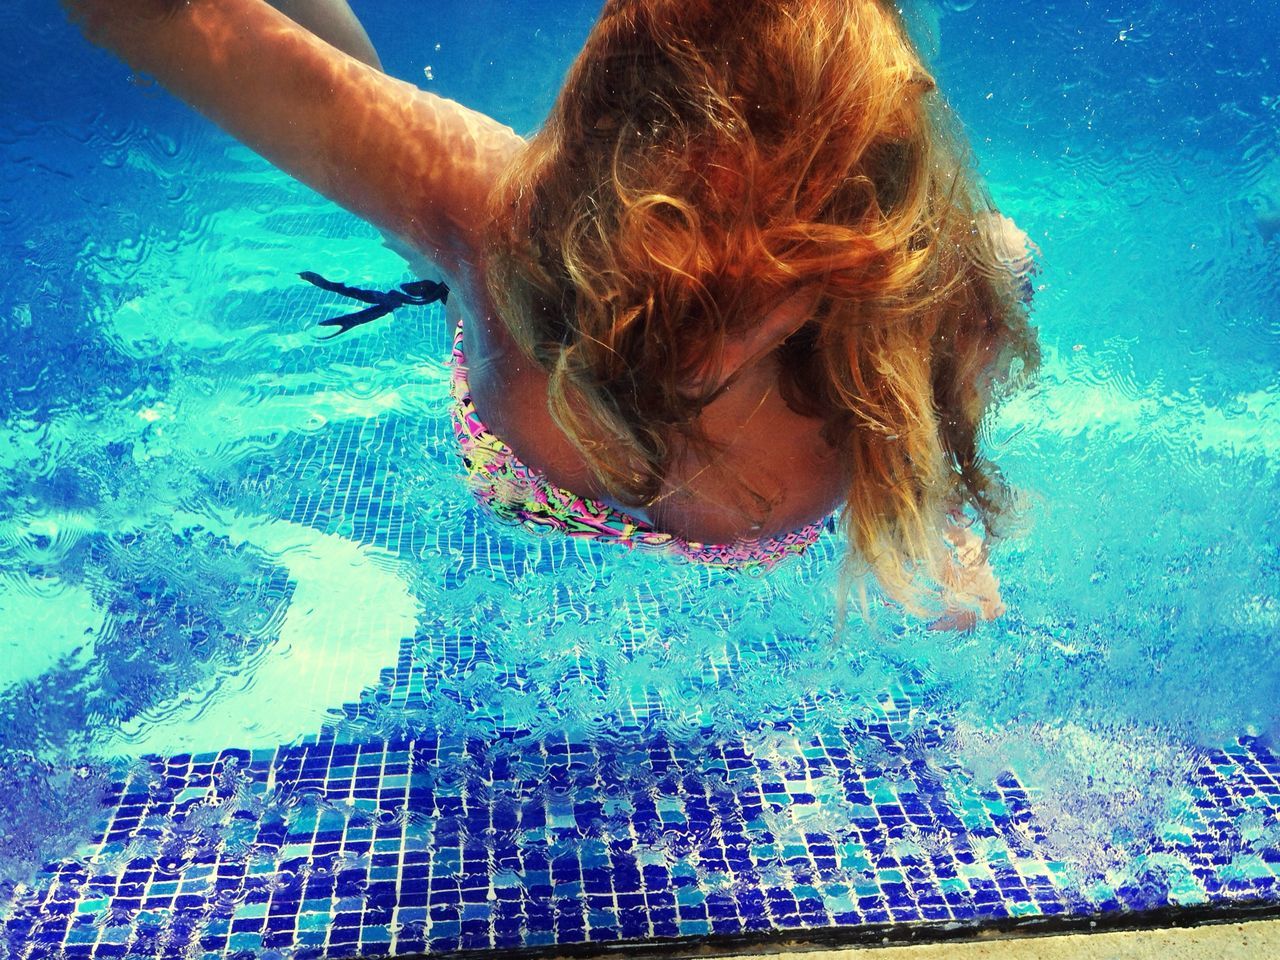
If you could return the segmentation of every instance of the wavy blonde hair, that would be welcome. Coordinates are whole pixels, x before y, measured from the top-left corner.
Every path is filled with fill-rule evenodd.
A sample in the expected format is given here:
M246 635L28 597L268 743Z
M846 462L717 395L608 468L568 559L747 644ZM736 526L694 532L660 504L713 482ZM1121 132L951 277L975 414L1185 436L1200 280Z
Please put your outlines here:
M1012 365L1029 374L1039 357L1010 271L1000 264L982 219L991 213L932 80L892 4L863 0L608 0L550 115L498 186L488 241L488 287L517 344L550 374L550 411L608 490L622 503L653 503L678 444L699 444L698 413L724 386L701 375L716 366L725 347L798 290L816 292L812 318L780 345L784 395L794 410L825 419L825 435L850 461L854 476L843 515L856 555L890 595L914 609L956 582L943 531L947 516L969 508L992 535L1008 496L997 472L979 453L980 424Z

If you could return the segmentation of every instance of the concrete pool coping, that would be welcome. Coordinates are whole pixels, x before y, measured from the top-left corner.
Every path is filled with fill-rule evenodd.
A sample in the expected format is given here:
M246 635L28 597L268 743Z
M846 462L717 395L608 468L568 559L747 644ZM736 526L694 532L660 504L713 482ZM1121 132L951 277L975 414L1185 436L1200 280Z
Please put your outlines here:
M1203 906L1092 916L1009 919L981 924L906 924L780 932L771 934L583 944L509 950L458 951L441 955L457 960L483 960L498 955L507 960L603 960L610 957L637 960L748 960L755 958L794 956L814 960L1088 960L1249 960L1280 955L1280 904L1248 902L1225 907ZM396 960L417 960L422 954L400 954Z
M796 955L811 960L990 960L1179 960L1219 960L1253 960L1280 955L1280 919L1191 927L1133 931L1112 931L1027 937L1005 936L995 939L881 947L858 947L840 950L811 950L800 948L780 951L737 954L727 960L750 957Z
M796 956L811 960L1209 960L1252 960L1280 955L1280 919L1211 923L1196 926L1132 930L1102 930L1090 932L1024 934L995 932L968 939L921 944L865 945L834 949L804 944L736 951L724 955L708 949L674 950L667 955L674 958L720 957L724 960L751 960L762 957ZM600 956L632 955L624 947Z

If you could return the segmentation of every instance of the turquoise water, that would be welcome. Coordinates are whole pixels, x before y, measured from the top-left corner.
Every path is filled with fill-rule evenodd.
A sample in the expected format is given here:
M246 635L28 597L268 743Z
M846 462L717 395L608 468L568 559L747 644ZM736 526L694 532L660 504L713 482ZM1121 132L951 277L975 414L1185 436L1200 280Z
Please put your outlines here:
M0 65L0 220L6 264L0 405L0 884L23 881L39 863L77 853L98 816L103 786L137 768L138 758L298 743L325 726L370 739L437 730L610 738L622 718L678 737L796 721L820 731L875 716L902 685L927 689L931 711L948 719L946 736L919 749L960 763L978 785L1011 771L1034 792L1050 849L1085 873L1120 869L1188 803L1188 778L1207 751L1243 735L1280 738L1280 472L1280 326L1276 280L1280 256L1280 96L1273 59L1280 22L1268 4L1237 4L1227 15L1168 3L1056 5L973 3L924 6L917 24L999 204L1045 251L1035 310L1046 358L1038 384L999 411L987 445L1026 498L1021 532L994 553L1010 613L971 635L934 634L885 610L873 625L834 630L838 537L760 580L503 529L476 508L463 487L447 424L447 324L437 311L403 314L328 345L317 340L313 324L342 307L295 279L301 269L358 284L388 286L409 276L372 230L288 179L83 43L30 2L8 9L0 23L22 37L20 56ZM595 10L591 3L368 5L368 26L390 70L530 131L538 123ZM410 640L414 659L449 664L411 705L369 696ZM1275 817L1259 820L1253 852L1280 847ZM785 756L795 740L761 733L759 750ZM479 637L487 654L462 660L451 654ZM841 816L831 797L814 816Z

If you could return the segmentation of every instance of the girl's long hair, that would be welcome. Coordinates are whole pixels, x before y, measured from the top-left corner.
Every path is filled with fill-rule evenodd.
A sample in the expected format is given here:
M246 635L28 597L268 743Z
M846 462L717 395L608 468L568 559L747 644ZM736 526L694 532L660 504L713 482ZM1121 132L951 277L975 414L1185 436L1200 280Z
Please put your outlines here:
M518 344L550 374L550 411L611 494L626 504L652 503L680 446L703 444L696 417L720 387L700 374L716 367L723 348L798 290L817 291L812 318L780 345L784 395L795 410L824 419L826 436L850 463L853 477L843 514L857 565L874 573L885 591L914 610L956 587L956 572L942 530L949 514L976 513L991 536L1008 504L1008 490L979 451L980 428L999 385L1030 375L1039 356L1011 271L1001 264L984 223L992 214L944 105L893 4L862 0L608 0L549 117L496 189L487 255L489 292Z

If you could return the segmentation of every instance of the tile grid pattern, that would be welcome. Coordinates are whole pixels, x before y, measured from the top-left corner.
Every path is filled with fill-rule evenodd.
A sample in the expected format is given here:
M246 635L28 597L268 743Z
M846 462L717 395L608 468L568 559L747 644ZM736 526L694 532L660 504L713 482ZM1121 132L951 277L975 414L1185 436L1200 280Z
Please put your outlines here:
M662 713L661 699L630 703L610 732L555 736L509 728L499 715L484 735L452 739L418 724L412 737L366 739L360 721L398 710L411 720L424 712L442 677L487 661L512 688L529 679L499 664L476 638L444 635L404 645L380 685L309 742L274 750L153 759L132 767L104 799L105 818L85 856L51 864L7 908L0 942L13 958L218 957L285 949L298 958L377 956L400 952L506 948L868 924L978 920L1279 896L1280 856L1273 832L1280 819L1280 757L1249 739L1210 755L1195 775L1194 794L1182 820L1148 847L1153 883L1078 882L1067 863L1053 859L1032 796L1007 774L989 791L974 790L924 757L946 731L930 714L927 690L896 690L865 723L815 731L800 721L728 734L707 726L675 741L652 722ZM446 578L459 587L474 573L559 562L571 552L589 572L593 559L581 543L563 540L504 541L478 526L432 529L411 510L399 464L416 455L440 457L446 436L440 421L389 413L294 438L279 460L242 479L292 519L409 558L427 551L459 559ZM333 345L328 361L353 365L384 346L380 334ZM593 683L592 665L583 663L579 679ZM424 315L419 333L440 317Z
M313 743L269 751L158 759L138 768L107 797L113 814L90 858L50 865L41 885L20 899L4 927L14 957L220 956L287 948L300 957L378 956L397 952L500 948L892 922L972 920L1163 905L1171 891L1126 887L1089 894L1063 881L1065 865L1045 858L1026 791L1006 776L996 791L956 795L920 761L888 778L853 759L869 739L901 752L904 725L887 721L816 736L784 764L758 756L754 745L705 732L691 743L673 743L658 733L605 744L507 734L488 742L440 737L348 744L328 733ZM1221 829L1243 816L1280 810L1280 757L1244 740L1214 757L1197 776L1202 826ZM1155 851L1196 865L1207 899L1275 897L1280 857L1265 849L1250 869L1224 854L1203 854L1195 832L1162 840ZM836 829L820 816L824 804L848 819Z

